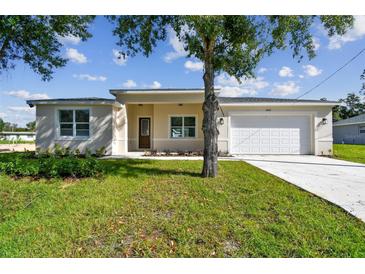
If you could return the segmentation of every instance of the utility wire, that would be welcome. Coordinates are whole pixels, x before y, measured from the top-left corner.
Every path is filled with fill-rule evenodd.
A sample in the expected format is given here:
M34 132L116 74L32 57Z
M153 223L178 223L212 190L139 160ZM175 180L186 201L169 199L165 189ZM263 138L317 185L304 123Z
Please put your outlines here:
M344 68L348 65L358 57L365 51L365 48L364 48L360 51L348 61L334 72L323 80L321 81L316 85L295 99L299 99L303 97L311 92L315 89L317 88L327 81Z

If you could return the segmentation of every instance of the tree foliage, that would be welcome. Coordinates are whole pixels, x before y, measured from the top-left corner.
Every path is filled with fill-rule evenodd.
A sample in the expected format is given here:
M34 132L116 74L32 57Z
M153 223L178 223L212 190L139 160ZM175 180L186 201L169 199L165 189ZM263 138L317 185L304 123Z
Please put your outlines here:
M336 121L353 117L363 113L365 113L365 102L361 102L361 100L360 96L359 96L354 93L348 93L346 98L338 100L341 104L333 108L333 121Z
M205 62L205 41L213 41L214 47L213 66L215 74L223 71L239 79L243 76L254 77L254 70L258 62L267 54L271 54L276 49L282 49L291 48L293 52L293 57L300 59L306 54L312 59L315 55L313 39L311 32L311 26L317 21L322 22L329 36L337 34L341 35L353 25L353 16L347 16L218 16L110 16L109 19L115 24L114 33L119 39L117 44L121 47L121 54L131 56L141 53L147 57L152 53L159 40L166 40L168 27L175 31L179 39L184 45L188 57L195 57Z
M34 131L36 128L36 121L31 121L33 122L29 122L26 124L26 128L31 131Z
M64 66L67 61L60 53L62 44L58 41L59 37L75 36L80 38L84 41L92 36L88 31L89 23L93 20L94 16L0 16L0 73L14 68L17 61L21 60L26 64L30 66L32 70L41 75L42 80L51 80L54 69Z

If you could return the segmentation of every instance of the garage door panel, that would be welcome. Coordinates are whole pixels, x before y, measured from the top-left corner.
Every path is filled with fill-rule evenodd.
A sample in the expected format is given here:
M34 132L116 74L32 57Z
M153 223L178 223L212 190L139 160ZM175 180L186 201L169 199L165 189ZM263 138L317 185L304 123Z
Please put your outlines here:
M231 119L231 152L234 154L310 154L310 121L309 116L233 116Z

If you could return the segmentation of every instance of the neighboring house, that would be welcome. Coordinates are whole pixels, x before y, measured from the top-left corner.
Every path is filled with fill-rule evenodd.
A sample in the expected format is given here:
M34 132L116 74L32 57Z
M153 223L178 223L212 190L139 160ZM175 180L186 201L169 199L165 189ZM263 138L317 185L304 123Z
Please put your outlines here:
M333 127L334 143L339 144L365 144L365 113L357 116L350 118L338 121L333 123Z
M160 151L168 150L173 151L202 151L204 145L202 127L203 116L202 105L204 98L204 89L160 89L156 90L136 89L129 90L121 89L114 89L109 91L116 99L88 98L33 100L26 101L31 107L36 106L36 149L44 149L51 148L57 143L63 146L79 149L83 151L87 148L93 151L104 146L108 155L121 155L131 151L155 150ZM332 154L332 107L337 103L328 101L263 98L237 98L219 97L220 107L217 122L219 131L218 146L220 151L232 154L304 154L327 155Z
M0 140L7 140L16 142L17 141L34 141L35 139L35 132L0 132Z

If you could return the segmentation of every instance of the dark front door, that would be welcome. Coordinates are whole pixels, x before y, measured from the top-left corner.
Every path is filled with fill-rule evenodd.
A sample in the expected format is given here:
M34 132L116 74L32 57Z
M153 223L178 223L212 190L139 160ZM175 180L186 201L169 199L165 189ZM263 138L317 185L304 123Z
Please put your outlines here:
M150 118L139 118L139 148L150 148Z

